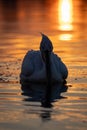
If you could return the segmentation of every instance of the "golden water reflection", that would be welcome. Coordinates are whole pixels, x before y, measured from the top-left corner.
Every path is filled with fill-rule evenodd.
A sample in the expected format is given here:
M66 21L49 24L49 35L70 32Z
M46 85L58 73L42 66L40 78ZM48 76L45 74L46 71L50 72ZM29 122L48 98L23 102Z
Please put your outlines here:
M59 16L58 14L59 18L58 16L59 25L58 29L59 27L59 30L64 31L72 31L73 29L73 23L72 25L73 21L73 7L72 0L59 0L58 6L58 10ZM70 34L60 34L59 39L62 40L71 40L72 38L72 34L68 33Z
M72 38L72 34L60 34L59 37L60 40L71 40Z
M59 9L58 7L59 11L58 10L59 14L59 19L58 17L59 21L59 29L62 30L72 30L73 28L72 21L73 23L73 18L72 5L72 0L60 0L59 3Z

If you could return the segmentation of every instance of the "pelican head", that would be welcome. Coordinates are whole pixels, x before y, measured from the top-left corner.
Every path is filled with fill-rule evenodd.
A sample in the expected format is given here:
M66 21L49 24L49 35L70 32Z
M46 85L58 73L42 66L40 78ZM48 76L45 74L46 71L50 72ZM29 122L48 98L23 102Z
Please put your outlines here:
M47 51L51 52L53 50L53 46L51 41L47 36L42 33L41 32L42 38L40 45L40 50L43 51Z

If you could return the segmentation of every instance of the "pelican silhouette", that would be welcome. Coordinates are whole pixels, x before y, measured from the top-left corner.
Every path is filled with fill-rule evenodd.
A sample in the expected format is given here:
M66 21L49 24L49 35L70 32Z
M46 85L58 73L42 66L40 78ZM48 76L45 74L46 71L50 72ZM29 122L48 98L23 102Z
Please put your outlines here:
M65 82L68 75L68 70L66 66L62 61L57 55L53 53L53 46L51 40L45 35L41 33L42 37L42 39L40 45L40 50L34 51L35 50L28 51L23 60L22 64L20 77L20 81L22 84L30 82L33 83L46 83L47 85L46 90L46 94L45 99L47 99L42 102L42 105L47 106L51 106L50 101L51 93L52 83L63 83Z

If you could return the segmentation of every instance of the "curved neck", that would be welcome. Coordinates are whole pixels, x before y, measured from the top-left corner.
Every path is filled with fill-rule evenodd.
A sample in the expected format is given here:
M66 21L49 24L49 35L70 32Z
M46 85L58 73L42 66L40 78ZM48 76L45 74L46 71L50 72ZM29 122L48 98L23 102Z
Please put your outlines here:
M43 51L45 52L41 51L41 53L42 59L45 64L46 72L46 76L47 82L49 82L51 78L51 62L50 58L51 52L47 51Z
M46 61L45 62L46 70L47 82L50 82L51 76L51 71L50 58L50 54L47 50L45 53L45 59Z
M46 94L45 101L46 99L46 103L50 103L51 99L51 91L52 87L51 80L51 70L50 57L50 53L48 51L44 53L46 53L46 63L45 61L46 69L46 73L47 79L46 77L47 81Z

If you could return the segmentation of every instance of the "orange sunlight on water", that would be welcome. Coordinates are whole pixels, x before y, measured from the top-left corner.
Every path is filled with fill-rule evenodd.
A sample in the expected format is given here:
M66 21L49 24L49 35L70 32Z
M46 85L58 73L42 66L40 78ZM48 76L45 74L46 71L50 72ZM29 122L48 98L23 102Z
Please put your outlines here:
M59 16L58 18L59 24L59 28L58 26L59 30L64 31L72 31L73 29L73 7L72 0L59 0L58 7L58 12ZM71 40L72 39L72 35L70 34L61 34L59 38L61 40Z
M72 30L73 28L72 24L73 20L72 6L72 0L60 0L59 3L59 9L58 7L59 11L58 10L59 14L59 29L62 30Z

